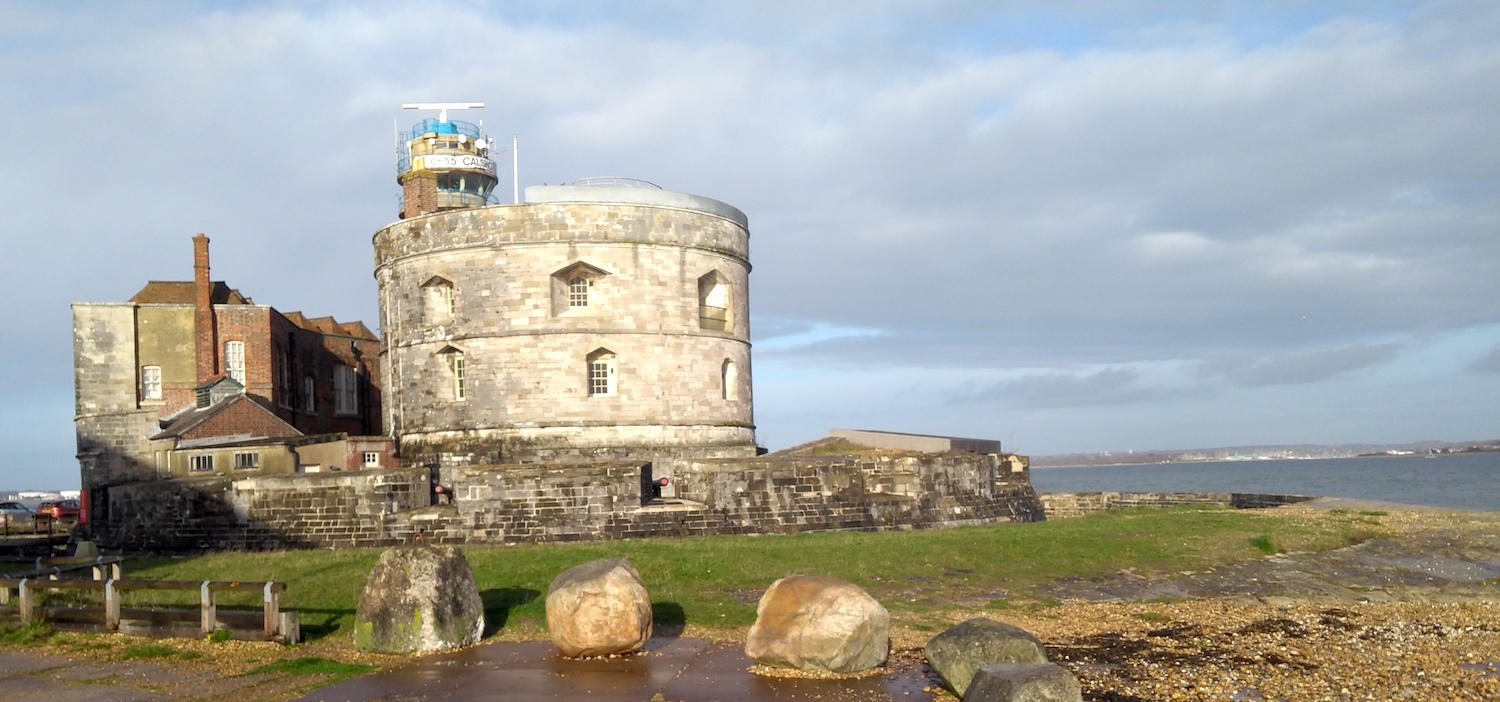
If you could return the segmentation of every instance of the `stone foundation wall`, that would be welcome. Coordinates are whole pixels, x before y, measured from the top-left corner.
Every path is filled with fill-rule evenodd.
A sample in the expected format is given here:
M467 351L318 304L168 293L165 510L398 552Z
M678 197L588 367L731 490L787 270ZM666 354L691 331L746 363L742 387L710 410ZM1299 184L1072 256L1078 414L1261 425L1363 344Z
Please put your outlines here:
M1100 513L1111 510L1139 507L1163 507L1185 505L1198 505L1219 506L1240 509L1273 507L1313 500L1312 496L1221 492L1215 493L1108 492L1089 492L1085 493L1037 493L1048 519L1070 518Z
M95 538L110 548L153 551L381 546L407 542L417 535L431 543L535 543L666 536L928 528L1007 522L1040 521L1045 516L1025 470L1017 471L995 456L956 453L915 456L775 457L677 460L657 467L636 461L444 467L442 485L451 498L432 505L428 468L416 468L247 479L168 480L113 487L108 492L106 517L97 524ZM651 501L651 481L669 472L675 496Z

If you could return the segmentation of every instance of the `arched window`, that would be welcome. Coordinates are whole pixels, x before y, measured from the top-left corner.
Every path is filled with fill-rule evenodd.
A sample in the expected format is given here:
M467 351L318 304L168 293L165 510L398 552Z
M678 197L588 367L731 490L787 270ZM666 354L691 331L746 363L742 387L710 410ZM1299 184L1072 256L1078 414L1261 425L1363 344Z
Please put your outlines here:
M572 308L587 307L589 303L589 283L587 279L580 275L575 275L568 282L568 306Z
M727 359L722 363L721 374L721 379L722 399L727 400L738 400L738 373L736 365L732 360Z
M732 295L731 288L726 278L715 270L699 278L698 283L699 309L699 324L701 329L717 331L733 331L732 308Z
M617 393L616 374L616 355L607 349L600 348L587 356L587 381L588 395L592 397L613 396Z

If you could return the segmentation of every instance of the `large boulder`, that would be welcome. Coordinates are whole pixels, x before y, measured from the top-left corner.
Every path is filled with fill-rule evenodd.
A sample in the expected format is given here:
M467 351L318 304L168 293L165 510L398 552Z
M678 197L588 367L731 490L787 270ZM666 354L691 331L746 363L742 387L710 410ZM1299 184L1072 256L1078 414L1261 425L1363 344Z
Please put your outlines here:
M763 665L804 670L849 673L872 669L885 663L889 650L890 615L880 603L858 586L831 577L792 575L772 583L759 602L756 621L748 633L745 654Z
M554 643L564 656L573 657L631 653L641 649L651 636L653 623L649 594L640 576L633 566L624 557L591 561L572 568L558 575L550 585L545 603L547 627Z
M484 608L470 567L462 553L454 547L402 546L384 552L370 574L358 605L355 626L355 645L358 650L385 653L416 653L448 650L478 643L484 630Z
M949 689L962 699L975 672L985 665L996 663L1044 663L1048 661L1042 642L1032 634L1012 625L983 618L974 618L958 624L933 637L925 647L925 654L929 664Z
M1082 702L1081 686L1077 678L1064 668L1052 663L996 663L981 667L974 675L967 692L962 698L963 702Z

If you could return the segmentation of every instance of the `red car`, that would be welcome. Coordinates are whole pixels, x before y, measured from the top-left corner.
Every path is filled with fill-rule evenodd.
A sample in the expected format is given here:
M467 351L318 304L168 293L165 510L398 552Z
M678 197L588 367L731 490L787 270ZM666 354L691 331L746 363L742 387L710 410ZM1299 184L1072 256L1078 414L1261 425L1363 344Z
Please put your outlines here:
M78 521L81 511L79 501L71 499L51 501L41 502L36 508L35 513L38 518L46 517L56 521Z

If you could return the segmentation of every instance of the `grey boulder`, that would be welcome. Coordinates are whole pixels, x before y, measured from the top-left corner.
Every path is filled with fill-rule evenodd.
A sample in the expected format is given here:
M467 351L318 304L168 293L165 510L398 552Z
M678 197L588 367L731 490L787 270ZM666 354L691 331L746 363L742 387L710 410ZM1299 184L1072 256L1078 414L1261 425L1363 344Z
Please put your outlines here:
M454 547L404 546L389 549L383 553L370 574L358 605L355 626L355 645L357 650L384 653L418 653L448 650L474 644L480 640L484 627L484 609L471 569L462 553Z
M962 696L963 702L1082 702L1081 686L1077 678L1064 668L1052 663L996 663L981 667L975 674L966 694Z
M746 655L764 665L804 670L849 673L872 669L883 664L888 657L890 616L880 603L858 586L831 577L792 575L772 583L759 602L756 620L747 637Z
M933 637L925 647L925 654L929 664L949 689L962 698L974 674L984 665L996 663L1048 663L1043 643L1031 633L1012 625L983 618L974 618L956 625Z
M596 560L576 566L558 575L550 585L545 603L547 627L555 645L564 656L573 657L631 653L642 649L651 636L653 623L649 594L637 570L624 558Z

